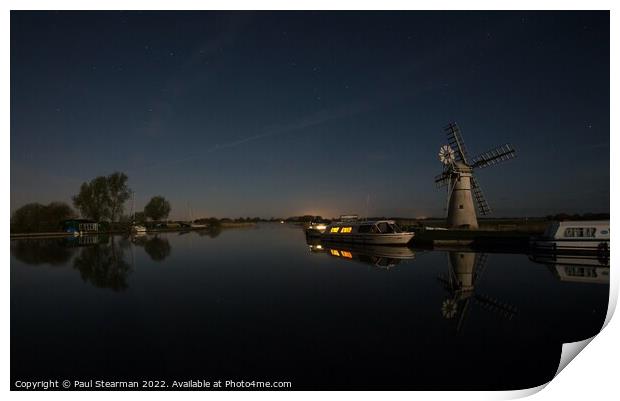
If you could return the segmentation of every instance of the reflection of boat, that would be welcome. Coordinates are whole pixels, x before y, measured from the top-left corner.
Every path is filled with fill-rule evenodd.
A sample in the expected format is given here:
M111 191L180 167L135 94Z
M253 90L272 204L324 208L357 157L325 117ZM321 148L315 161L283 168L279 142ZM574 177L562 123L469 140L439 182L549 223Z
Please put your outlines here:
M100 242L100 235L83 235L78 237L68 238L66 240L66 244L69 246L86 246L95 245Z
M531 260L537 263L545 264L558 279L565 282L593 283L602 284L609 284L609 277L610 271L608 258L600 257L575 256L565 255L558 256L554 255L539 255L530 256Z
M411 260L415 258L415 252L411 249L407 247L399 247L376 245L355 245L351 244L343 245L331 244L313 240L307 241L310 251L314 253L324 253L328 255L346 260L350 260L372 265L379 268L388 269L397 265L404 260Z
M326 248L323 248L322 244L318 243L320 244L313 244L309 245L310 252L317 253L325 252Z
M571 221L555 222L549 225L542 237L536 238L532 241L532 245L537 252L572 253L604 253L609 252L610 240L610 227L609 220L603 220L601 221Z
M327 241L383 245L404 245L410 242L414 236L414 232L403 232L397 224L391 220L365 221L343 221L335 222L327 226L324 233L321 235L321 239Z

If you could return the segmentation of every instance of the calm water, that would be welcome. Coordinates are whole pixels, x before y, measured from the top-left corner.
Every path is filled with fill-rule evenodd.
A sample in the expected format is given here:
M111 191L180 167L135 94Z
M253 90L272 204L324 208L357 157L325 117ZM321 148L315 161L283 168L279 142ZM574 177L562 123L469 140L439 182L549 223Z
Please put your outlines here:
M173 233L133 238L118 236L81 239L11 241L11 381L35 379L186 380L240 380L291 381L294 389L392 389L399 388L488 389L513 389L535 386L552 379L559 362L562 343L580 340L596 334L604 322L608 299L608 260L585 260L533 261L528 255L447 251L418 251L406 248L351 249L308 244L301 229L289 225L263 224L256 228L224 230L220 233Z

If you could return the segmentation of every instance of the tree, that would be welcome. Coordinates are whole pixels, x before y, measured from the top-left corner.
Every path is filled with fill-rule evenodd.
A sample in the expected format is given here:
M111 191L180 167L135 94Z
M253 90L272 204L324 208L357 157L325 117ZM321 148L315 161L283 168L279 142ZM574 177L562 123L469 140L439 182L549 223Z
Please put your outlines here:
M11 217L11 232L34 232L38 231L40 219L43 214L43 210L44 206L38 203L31 203L23 206L14 212Z
M44 221L48 224L49 227L58 227L62 221L72 218L76 217L75 211L67 204L63 202L51 202L46 206L45 211L45 217Z
M81 185L80 192L72 198L74 206L79 210L82 216L99 222L105 220L115 221L119 219L123 212L124 203L129 199L131 191L127 185L127 176L123 173L116 172L106 177L102 176L97 177L87 183L86 182Z
M162 196L153 196L144 209L144 213L147 218L151 218L153 220L160 220L168 217L171 209L170 203Z
M133 222L138 223L145 223L147 219L144 212L135 212L133 216Z
M22 233L33 232L44 232L57 231L60 227L60 223L64 220L75 217L75 213L71 207L65 203L61 202L53 202L47 205L43 205L38 203L33 203L27 204L16 210L11 217L11 232L18 232Z
M107 177L107 181L110 200L110 217L112 221L118 220L122 214L124 209L124 203L130 198L130 190L127 184L128 176L123 173L115 172Z
M107 178L102 176L94 179L87 183L82 183L79 194L73 197L73 204L80 212L83 217L89 218L98 222L110 218L111 214L110 205L110 197Z

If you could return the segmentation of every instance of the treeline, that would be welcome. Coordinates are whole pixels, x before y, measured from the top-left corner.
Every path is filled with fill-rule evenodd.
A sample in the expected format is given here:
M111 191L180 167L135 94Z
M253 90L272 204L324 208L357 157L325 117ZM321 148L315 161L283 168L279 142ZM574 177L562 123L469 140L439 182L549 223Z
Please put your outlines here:
M40 232L50 232L60 230L60 222L78 216L70 206L63 202L53 202L47 205L43 205L39 203L33 203L27 204L16 210L11 216L10 229L11 232L27 233Z
M559 213L561 214L549 215L545 217L548 220L555 221L578 220L576 221L583 220L610 220L610 213L593 213L575 214Z
M167 218L171 210L171 204L162 196L153 196L142 211L125 214L125 205L132 195L132 191L128 185L128 178L126 174L121 172L116 172L107 176L99 176L88 182L82 183L77 194L72 197L73 208L64 202L53 202L47 205L36 203L27 204L14 211L11 217L11 226L9 230L13 233L51 232L60 230L62 221L80 216L108 226L113 226L117 223L128 224L162 220Z
M210 224L214 225L224 223L247 223L270 222L279 222L284 221L290 223L302 223L327 221L320 216L305 215L303 216L294 216L285 218L273 217L268 218L254 217L248 217L230 218L226 217L222 218L217 218L213 217L207 218L201 218L194 220L195 223L204 224Z
M285 219L286 222L299 223L321 222L325 220L320 216L306 215L302 215L304 216L292 216Z

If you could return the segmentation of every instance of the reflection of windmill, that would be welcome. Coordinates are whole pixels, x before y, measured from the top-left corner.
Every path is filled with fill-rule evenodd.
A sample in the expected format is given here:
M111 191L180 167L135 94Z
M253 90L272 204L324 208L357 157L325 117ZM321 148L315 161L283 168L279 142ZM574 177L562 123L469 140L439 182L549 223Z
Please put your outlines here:
M451 295L443 301L441 311L445 319L455 319L457 323L457 332L462 328L472 300L477 304L488 310L493 311L510 320L517 312L516 308L486 295L482 294L476 293L475 286L485 269L487 258L487 254L468 252L449 252L450 267L447 277L444 274L437 279L444 284L444 287Z
M473 202L474 197L478 206L478 210L481 215L490 214L491 210L473 173L473 169L488 167L515 157L515 150L508 144L504 145L481 154L469 160L460 130L456 123L450 123L445 129L448 139L449 145L445 145L440 148L439 157L444 166L444 171L434 179L438 187L447 186L448 194L448 227L478 228L476 213Z

